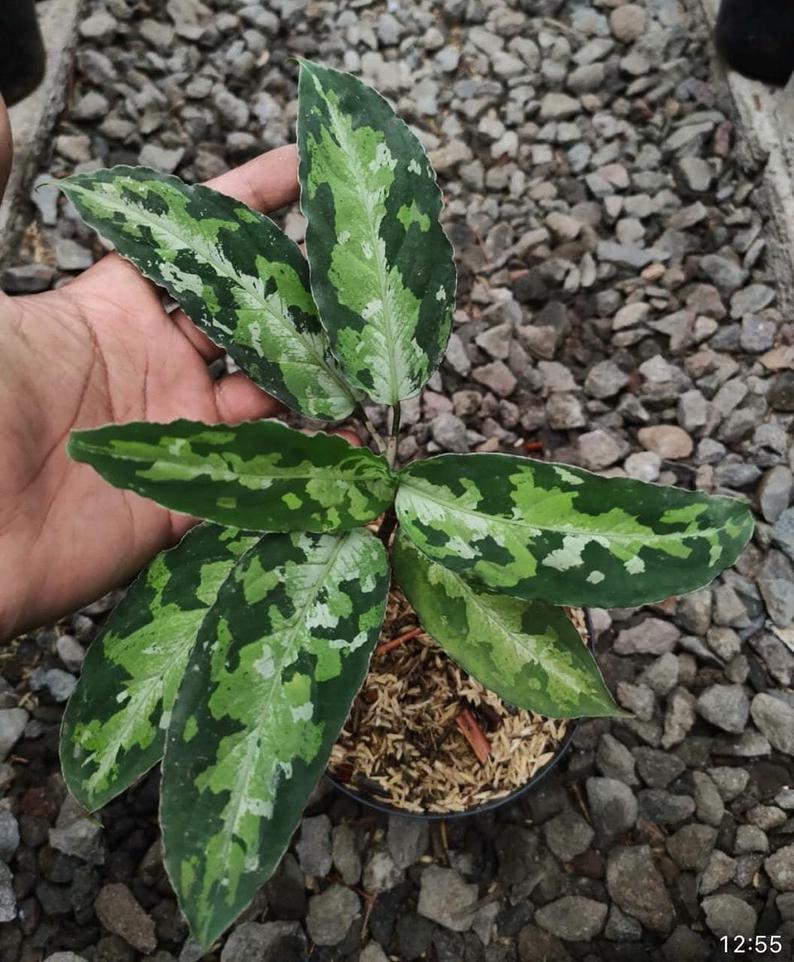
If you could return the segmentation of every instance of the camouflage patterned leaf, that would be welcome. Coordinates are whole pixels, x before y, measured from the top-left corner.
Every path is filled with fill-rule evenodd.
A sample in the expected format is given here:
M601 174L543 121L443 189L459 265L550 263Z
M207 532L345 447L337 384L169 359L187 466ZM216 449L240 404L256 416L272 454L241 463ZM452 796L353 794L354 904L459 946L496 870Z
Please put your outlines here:
M308 285L308 266L297 246L269 219L236 200L202 186L188 186L178 178L141 167L119 166L62 179L57 184L68 195L85 221L149 278L166 289L200 328L215 342L223 347L257 383L288 406L310 417L326 420L342 419L351 414L355 401L331 355Z
M78 685L67 706L61 732L61 758L64 775L71 793L89 810L95 811L132 784L162 758L165 728L181 678L199 629L221 585L241 555L261 537L205 523L190 531L178 546L157 556L135 581L89 649Z
M443 200L427 157L417 138L378 93L351 75L302 60L300 73L298 133L302 208L308 220L306 245L311 268L311 287L334 350L350 382L365 390L373 399L387 405L417 394L438 364L448 340L455 297L456 274L451 246L438 220Z
M264 537L224 586L201 631L177 699L167 737L163 776L161 817L166 867L195 937L206 947L235 919L278 864L366 674L384 615L389 580L387 558L382 544L364 528L341 535L276 535Z
M551 717L612 716L621 714L606 686L596 663L576 629L561 608L490 591L425 557L401 531L395 543L393 558L395 574L425 629L469 674L511 704Z
M720 571L733 564L752 532L753 522L748 505L742 501L649 484L631 479L603 478L580 469L500 454L444 455L411 465L402 473L395 505L403 530L427 556L449 568L511 595L565 605L632 606L691 591L711 581Z
M321 433L310 436L271 419L231 426L179 420L166 424L138 422L73 432L67 449L74 460L87 462L114 486L130 489L171 509L216 522L253 530L278 531L302 530L321 531L348 529L373 520L391 504L396 482L385 461L365 448L354 448L341 437Z

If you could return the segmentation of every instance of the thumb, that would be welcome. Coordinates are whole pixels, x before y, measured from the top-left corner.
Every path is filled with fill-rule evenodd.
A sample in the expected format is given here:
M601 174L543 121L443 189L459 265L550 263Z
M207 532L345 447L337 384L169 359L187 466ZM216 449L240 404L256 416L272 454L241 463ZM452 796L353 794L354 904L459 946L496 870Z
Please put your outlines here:
M13 155L13 143L8 114L2 95L0 95L0 201L2 199L10 172Z

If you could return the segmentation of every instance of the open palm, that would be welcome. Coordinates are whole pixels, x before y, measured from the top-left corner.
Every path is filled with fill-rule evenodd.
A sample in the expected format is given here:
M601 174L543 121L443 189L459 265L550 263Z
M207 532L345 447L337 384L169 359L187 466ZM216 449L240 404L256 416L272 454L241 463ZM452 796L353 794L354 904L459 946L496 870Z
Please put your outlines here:
M111 487L88 466L70 461L64 447L71 429L135 420L168 421L181 417L210 422L234 422L273 415L280 406L240 373L213 381L206 364L223 354L180 312L167 313L160 292L119 256L109 255L69 285L51 293L12 299L0 294L0 594L0 638L68 612L124 582L153 555L182 536L194 521L131 493ZM295 200L298 188L295 147L285 147L271 152L211 182L211 186L265 212Z

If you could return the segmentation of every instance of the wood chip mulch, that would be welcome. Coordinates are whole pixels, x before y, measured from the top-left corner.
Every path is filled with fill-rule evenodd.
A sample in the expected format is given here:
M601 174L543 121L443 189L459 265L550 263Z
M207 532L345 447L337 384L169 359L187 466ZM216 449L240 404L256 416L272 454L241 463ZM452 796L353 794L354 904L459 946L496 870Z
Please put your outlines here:
M499 697L469 677L420 627L415 613L400 592L391 592L383 635L374 655L367 678L331 756L329 769L337 779L369 797L412 813L461 812L504 797L524 785L540 768L550 762L569 728L568 720L551 719L506 705ZM585 640L587 634L582 612L568 612Z

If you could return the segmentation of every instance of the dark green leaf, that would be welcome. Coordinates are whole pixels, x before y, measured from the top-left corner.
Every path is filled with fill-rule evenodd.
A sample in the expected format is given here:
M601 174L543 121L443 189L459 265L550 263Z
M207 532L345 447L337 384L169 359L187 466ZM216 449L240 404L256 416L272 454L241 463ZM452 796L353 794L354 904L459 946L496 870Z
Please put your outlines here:
M162 758L165 728L187 661L199 629L222 584L240 556L261 537L211 525L200 525L187 534L178 546L161 554L142 572L108 620L100 635L89 648L78 685L67 706L61 732L61 757L64 776L71 793L88 809L95 811L132 784Z
M454 306L456 277L452 248L439 223L442 198L426 154L416 137L377 92L350 75L302 60L300 76L298 133L302 208L308 219L307 241L312 290L335 353L351 382L385 405L417 394L435 369L447 345Z
M169 291L189 316L213 341L222 346L255 381L285 404L310 417L327 420L343 419L350 414L356 402L331 354L309 288L308 265L296 246L272 221L238 201L203 186L189 186L177 178L142 167L119 167L80 174L58 181L58 186L68 195L85 221L149 278Z
M399 582L425 629L469 674L509 703L551 717L608 716L621 714L605 684L597 665L578 632L561 608L490 591L426 557L401 532L396 539L393 555L394 570Z
M212 425L180 420L165 424L137 422L72 433L68 450L72 459L87 462L114 486L130 489L173 510L220 523L258 531L326 531L352 528L374 519L391 504L396 482L384 459L363 448L355 448L340 437L321 433L311 436L270 420L243 423L236 426Z
M363 681L384 614L388 585L388 566L384 548L367 530L360 529L341 535L275 535L265 537L221 590L217 603L202 628L180 690L169 727L163 773L161 817L166 864L181 906L199 943L207 947L241 912L280 860Z
M529 599L539 599L553 604L623 607L656 601L701 587L734 562L753 531L753 518L746 502L626 479L604 478L579 469L505 454L444 455L410 465L402 474L395 505L404 532L431 559L500 591Z

